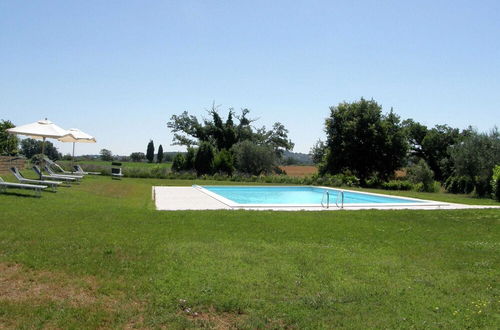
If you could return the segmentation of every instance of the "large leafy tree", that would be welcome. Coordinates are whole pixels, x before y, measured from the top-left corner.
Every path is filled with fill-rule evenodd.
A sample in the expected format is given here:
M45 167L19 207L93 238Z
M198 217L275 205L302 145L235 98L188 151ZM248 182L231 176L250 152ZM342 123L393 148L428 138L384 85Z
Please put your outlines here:
M374 101L362 99L352 103L345 102L330 108L330 116L326 120L326 126L325 130L327 134L325 161L320 167L320 172L334 174L349 170L363 181L372 175L376 175L383 179L390 177L395 170L403 166L408 147L403 128L399 121L399 117L391 111L388 115L383 115L381 106Z
M473 129L461 142L451 146L448 149L453 167L453 174L457 176L465 176L472 182L478 195L485 195L490 192L490 183L493 173L493 168L500 163L500 133L496 127L489 134L485 133L479 133Z
M37 154L41 154L42 150L42 141L29 138L21 140L21 148L20 152L27 158L30 159ZM44 154L49 158L53 160L57 160L61 158L61 154L60 154L55 146L49 141L45 141Z
M449 147L456 144L463 139L463 137L469 134L469 131L465 131L461 134L459 129L451 127L447 125L437 125L433 128L428 130L421 142L421 155L426 161L434 173L437 180L442 181L452 174L452 169L453 165L449 153Z
M292 150L294 145L288 138L288 131L283 124L278 122L274 124L271 130L267 130L265 127L254 129L252 124L255 120L248 117L250 111L247 109L243 109L240 115L236 115L233 109L229 109L225 122L220 115L217 106L213 105L212 108L208 110L209 118L201 120L185 111L180 115L173 115L167 125L171 129L174 134L173 144L177 145L192 146L199 145L204 142L208 142L218 150L230 150L236 143L249 140L259 145L266 145L271 147L275 151L276 155L281 156L284 150Z
M409 144L410 150L410 156L417 158L425 158L424 155L422 145L424 139L428 131L427 127L417 122L412 119L405 119L402 123Z
M248 140L246 140L233 145L233 151L235 155L236 168L241 172L256 175L272 172L275 165L275 152L270 146L262 145L258 145Z
M146 157L149 163L152 163L154 159L154 144L152 140L150 140L147 146L147 148Z
M5 130L15 127L13 123L8 120L0 120L0 155L15 155L18 151L19 140L17 136L10 134Z

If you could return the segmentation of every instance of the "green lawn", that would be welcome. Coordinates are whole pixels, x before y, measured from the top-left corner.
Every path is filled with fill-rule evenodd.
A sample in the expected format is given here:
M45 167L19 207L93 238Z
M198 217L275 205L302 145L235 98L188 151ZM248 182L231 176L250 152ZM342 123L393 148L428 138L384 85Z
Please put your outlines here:
M500 210L408 211L273 212L267 211L212 211L160 212L154 210L151 195L151 185L190 185L196 182L152 179L128 179L114 181L107 177L87 177L83 183L35 198L17 192L0 195L0 327L49 328L147 327L190 328L194 327L245 328L497 328L500 321L500 269ZM432 194L439 198L463 199L467 197ZM418 193L406 192L402 194L418 197ZM219 182L201 181L205 184L223 184Z

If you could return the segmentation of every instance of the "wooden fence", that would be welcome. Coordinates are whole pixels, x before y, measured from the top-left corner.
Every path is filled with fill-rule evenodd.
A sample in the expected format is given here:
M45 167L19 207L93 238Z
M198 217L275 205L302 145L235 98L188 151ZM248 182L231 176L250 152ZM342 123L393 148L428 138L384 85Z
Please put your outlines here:
M25 169L26 160L25 158L6 156L0 156L0 174L3 174L10 173L9 168L13 166L15 166L21 170Z

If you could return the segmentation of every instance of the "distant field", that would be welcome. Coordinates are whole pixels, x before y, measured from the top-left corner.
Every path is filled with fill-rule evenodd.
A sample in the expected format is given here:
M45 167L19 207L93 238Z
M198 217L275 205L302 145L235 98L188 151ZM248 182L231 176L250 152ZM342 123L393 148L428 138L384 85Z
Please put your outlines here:
M151 167L158 166L163 167L170 168L172 164L171 162L167 162L159 164L158 163L136 162L121 162L123 167L135 168L142 167ZM109 161L93 160L87 160L83 161L77 161L74 163L79 164L85 164L103 166L111 166L111 162ZM58 161L58 163L67 165L71 165L73 161Z
M315 166L306 166L294 165L292 166L281 166L280 168L286 172L288 176L299 177L303 177L312 175L317 173L318 171L317 167Z

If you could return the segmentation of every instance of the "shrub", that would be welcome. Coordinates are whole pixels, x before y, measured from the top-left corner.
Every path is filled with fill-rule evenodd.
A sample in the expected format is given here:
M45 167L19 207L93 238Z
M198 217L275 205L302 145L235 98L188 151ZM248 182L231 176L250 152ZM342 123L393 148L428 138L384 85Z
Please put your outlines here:
M434 173L424 160L420 158L420 161L407 169L407 176L410 182L417 184L421 184L422 191L429 192L434 192Z
M214 164L214 154L215 154L213 146L207 142L203 142L199 147L196 153L194 161L194 167L198 175L209 174L213 174Z
M492 195L495 200L500 201L500 165L496 165L493 169L493 173L491 183L491 185Z
M234 163L233 158L230 152L225 149L223 149L215 156L214 163L214 171L217 173L225 173L231 176L234 171Z
M179 172L183 171L185 169L186 165L186 158L183 154L179 153L174 157L172 165L172 171Z
M366 187L371 188L377 188L382 186L383 182L377 175L372 175L371 177L366 180L365 185Z
M415 185L412 182L404 180L393 180L386 182L382 183L382 188L388 190L410 190L414 189Z
M456 194L462 193L463 194L467 194L471 193L474 189L474 184L472 180L468 177L466 176L450 176L445 182L445 188L448 192Z

